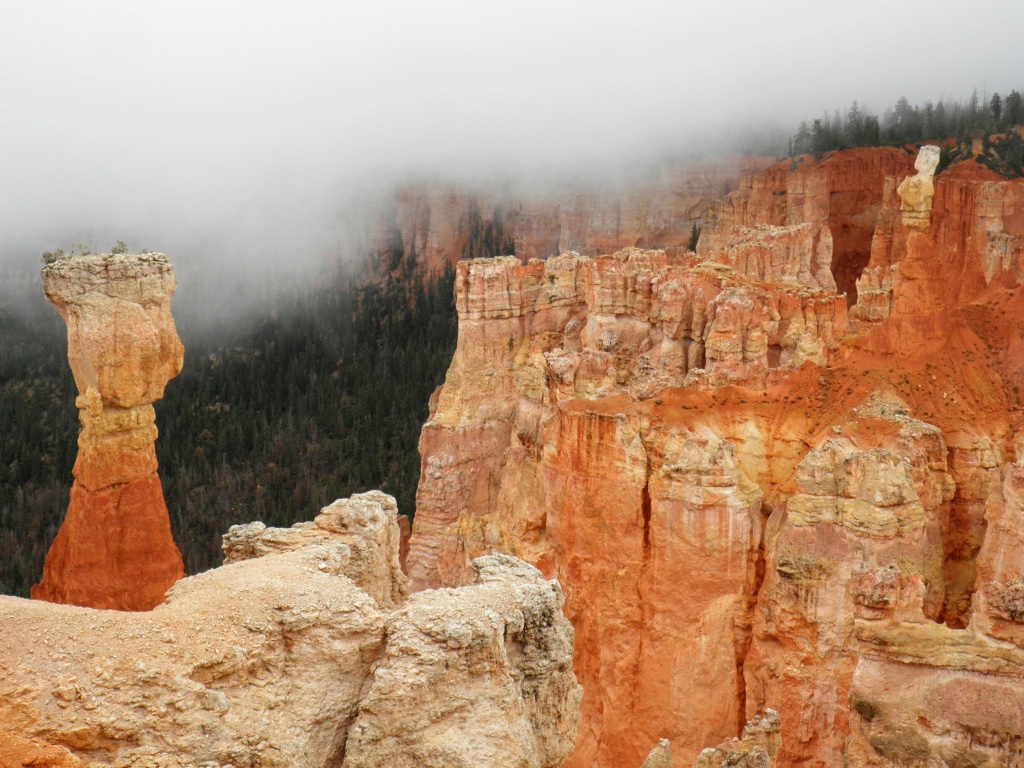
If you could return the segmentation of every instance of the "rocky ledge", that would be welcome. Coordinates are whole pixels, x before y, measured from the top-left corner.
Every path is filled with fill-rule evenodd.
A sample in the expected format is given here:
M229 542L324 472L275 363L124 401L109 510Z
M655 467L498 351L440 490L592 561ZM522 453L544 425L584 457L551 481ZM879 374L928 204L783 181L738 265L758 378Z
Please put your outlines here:
M406 582L398 564L398 529L394 499L376 491L335 502L312 522L287 529L239 525L225 537L227 565L177 582L160 606L149 612L127 613L0 597L0 764L185 768L321 767L554 768L572 748L578 727L581 692L571 669L573 629L561 612L562 590L525 562L500 554L475 560L473 585L407 595Z

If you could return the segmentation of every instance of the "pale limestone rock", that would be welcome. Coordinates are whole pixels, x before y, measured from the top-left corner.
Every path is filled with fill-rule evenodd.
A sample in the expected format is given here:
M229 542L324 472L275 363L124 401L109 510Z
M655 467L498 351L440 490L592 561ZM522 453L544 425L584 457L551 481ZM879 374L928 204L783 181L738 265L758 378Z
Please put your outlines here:
M890 266L867 267L856 280L857 297L857 303L850 311L850 317L865 323L878 323L888 318L892 311L894 267Z
M733 267L740 273L762 282L798 285L830 292L836 292L836 285L830 270L833 252L833 243L830 229L822 224L801 223L784 226L761 224L751 227L736 226L729 232L722 253L707 255Z
M371 491L336 501L322 510L312 522L300 522L287 529L269 528L259 522L233 526L223 538L222 547L227 564L316 543L341 542L347 549L346 575L359 587L370 594L384 610L400 606L408 592L407 579L401 569L398 557L401 536L395 499L379 491Z
M388 618L386 648L350 732L345 768L535 768L555 768L572 748L579 725L578 706L583 691L572 675L572 627L561 613L562 595L557 583L545 581L535 568L506 555L493 555L474 560L475 583L467 587L420 592Z
M835 522L857 533L888 538L903 535L916 535L928 521L936 518L939 507L953 499L954 484L945 467L945 445L937 428L906 416L906 405L888 394L875 392L856 412L860 417L888 419L902 425L900 437L893 447L858 449L851 440L844 438L827 440L820 448L810 451L796 469L797 492L788 501L788 520L791 525L801 526Z
M741 738L732 738L713 748L704 749L699 755L694 768L774 768L782 743L780 718L774 710L767 708L764 712L756 714L744 727Z
M641 768L674 768L674 762L672 758L669 739L660 739L658 745L652 749L642 764Z
M477 584L463 589L421 593L398 609L405 583L396 567L398 542L395 501L377 491L330 504L313 523L282 530L256 524L233 528L224 547L234 562L176 583L162 605L147 613L108 612L0 596L0 728L66 748L93 768L210 768L214 766L329 768L376 765L557 766L572 747L578 726L581 690L571 670L573 630L561 613L561 589L525 563L505 555L476 561ZM372 738L384 730L389 734L382 744Z
M0 597L0 663L8 672L0 681L0 727L13 728L67 747L96 765L146 765L160 755L161 765L206 763L275 766L327 766L344 752L343 725L354 715L370 662L383 648L384 617L373 600L342 574L346 554L341 543L326 543L225 566L178 582L162 605L147 613L101 611Z
M940 147L932 145L925 145L920 148L915 164L916 175L906 178L900 183L897 192L901 200L902 219L905 227L916 230L927 230L931 222L932 202L935 194L933 179L940 157Z

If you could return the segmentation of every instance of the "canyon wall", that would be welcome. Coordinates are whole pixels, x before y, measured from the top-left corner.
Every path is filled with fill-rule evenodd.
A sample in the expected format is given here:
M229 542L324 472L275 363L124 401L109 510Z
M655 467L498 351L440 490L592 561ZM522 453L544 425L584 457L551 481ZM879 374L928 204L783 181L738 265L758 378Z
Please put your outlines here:
M155 412L152 404L162 397L166 383L180 372L184 353L170 311L170 298L176 287L174 271L164 254L85 255L62 259L44 267L42 275L45 294L67 324L68 358L79 394L76 401L82 426L68 511L46 558L41 582L30 590L33 598L58 603L125 610L148 610L161 602L167 589L184 576L182 558L171 536L170 523L157 470Z
M915 151L881 147L788 161L744 177L739 189L709 211L697 251L628 249L598 258L569 254L523 264L512 258L460 262L456 278L459 345L421 436L422 471L407 565L413 589L468 583L472 558L491 552L515 553L562 583L576 636L575 669L585 691L579 741L566 767L639 765L660 738L669 738L677 764L692 764L703 746L738 736L749 716L772 707L782 720L779 766L904 765L909 759L957 766L957 755L1004 765L1024 761L1020 711L1022 634L1019 458L1024 377L1024 182L980 178L955 167L933 178L933 198L904 201L898 187L913 171ZM967 679L975 682L962 700L950 692Z
M484 557L472 563L472 585L455 590L425 591L409 597L398 559L399 530L394 499L376 490L333 503L311 522L276 530L257 523L232 528L224 542L226 565L175 583L165 602L149 612L127 613L0 597L0 760L4 765L209 767L356 768L391 766L398 768L556 768L571 749L578 729L580 690L571 668L573 630L561 612L562 590L524 562L501 554Z

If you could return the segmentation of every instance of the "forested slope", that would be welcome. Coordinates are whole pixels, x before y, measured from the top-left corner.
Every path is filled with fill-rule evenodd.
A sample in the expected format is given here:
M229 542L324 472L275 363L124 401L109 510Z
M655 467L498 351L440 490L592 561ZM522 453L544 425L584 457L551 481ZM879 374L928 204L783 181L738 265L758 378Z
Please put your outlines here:
M416 444L431 392L443 379L454 348L456 329L452 299L453 271L436 276L405 275L400 285L388 279L364 285L348 274L283 297L242 324L216 332L194 326L185 315L177 319L186 350L185 367L156 405L160 470L174 534L190 574L220 563L220 536L232 524L254 520L281 527L309 518L331 500L376 487L397 496L401 512L412 513L419 466ZM0 591L22 595L38 580L44 556L66 510L78 430L74 385L66 359L65 327L54 310L41 301L24 308L0 305L0 538Z

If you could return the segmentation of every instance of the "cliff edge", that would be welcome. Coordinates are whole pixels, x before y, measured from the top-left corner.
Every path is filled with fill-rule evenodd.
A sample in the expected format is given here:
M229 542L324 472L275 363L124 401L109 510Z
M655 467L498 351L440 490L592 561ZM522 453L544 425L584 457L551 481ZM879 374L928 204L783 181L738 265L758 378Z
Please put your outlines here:
M161 605L148 612L106 611L0 596L0 759L35 765L146 766L197 768L202 766L459 768L556 768L575 743L581 692L571 668L573 630L561 612L562 590L525 562L501 554L475 560L473 584L456 590L428 591L409 597L398 563L398 526L393 497L371 491L330 504L313 522L282 530L256 525L235 526L224 540L228 565L177 582Z

